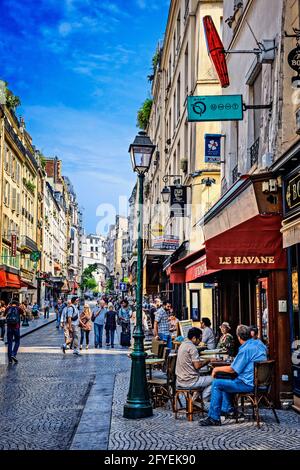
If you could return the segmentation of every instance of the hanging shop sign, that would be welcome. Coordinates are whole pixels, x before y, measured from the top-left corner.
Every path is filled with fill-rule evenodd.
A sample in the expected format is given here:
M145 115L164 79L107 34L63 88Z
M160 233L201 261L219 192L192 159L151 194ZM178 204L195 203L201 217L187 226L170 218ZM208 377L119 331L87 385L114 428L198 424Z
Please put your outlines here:
M153 250L154 249L170 251L174 251L179 248L179 237L177 236L169 235L166 235L158 237L153 241L152 246Z
M291 178L287 180L286 185L285 196L286 200L287 212L288 212L296 208L296 207L300 207L300 171L295 177L295 175Z
M31 253L30 256L30 260L34 262L36 262L40 260L41 256L41 252L39 251L35 251Z
M184 217L186 216L187 194L187 187L185 186L172 186L170 187L171 195L171 217Z
M288 63L291 68L300 74L300 48L298 45L296 48L291 51L290 52L288 56Z
M220 163L221 161L221 139L222 135L218 134L205 134L205 163Z
M206 96L188 96L188 121L191 122L226 121L234 121L243 120L243 95L210 95Z
M17 255L17 236L14 234L12 234L11 237L11 248L10 253L11 257L14 257L14 259Z
M222 88L229 87L230 83L225 53L224 46L211 16L209 14L203 18L203 23L204 29L208 52L215 69L220 81Z

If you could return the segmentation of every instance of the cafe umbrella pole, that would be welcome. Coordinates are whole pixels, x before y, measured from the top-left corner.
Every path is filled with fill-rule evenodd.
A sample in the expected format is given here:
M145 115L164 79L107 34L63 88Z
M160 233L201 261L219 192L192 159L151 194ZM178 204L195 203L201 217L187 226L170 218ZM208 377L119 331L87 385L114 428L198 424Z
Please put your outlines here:
M137 264L136 313L136 326L133 333L134 343L134 347L131 356L132 363L129 390L123 414L124 418L131 419L138 419L150 417L154 414L150 401L146 377L146 367L145 363L146 355L144 349L144 335L142 321L142 306L143 284L143 190L145 174L149 169L155 148L150 139L144 132L140 132L129 149L134 170L138 175L139 200L138 201L138 259Z

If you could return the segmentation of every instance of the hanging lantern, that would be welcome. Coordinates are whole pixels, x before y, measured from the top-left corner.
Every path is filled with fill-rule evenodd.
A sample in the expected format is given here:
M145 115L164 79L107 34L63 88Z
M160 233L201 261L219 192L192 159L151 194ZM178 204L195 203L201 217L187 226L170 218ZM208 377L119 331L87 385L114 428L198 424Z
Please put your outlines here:
M224 46L221 40L217 30L215 26L211 16L208 15L203 18L203 21L206 39L208 52L211 59L213 63L219 78L222 88L227 88L230 84L229 77L225 54Z

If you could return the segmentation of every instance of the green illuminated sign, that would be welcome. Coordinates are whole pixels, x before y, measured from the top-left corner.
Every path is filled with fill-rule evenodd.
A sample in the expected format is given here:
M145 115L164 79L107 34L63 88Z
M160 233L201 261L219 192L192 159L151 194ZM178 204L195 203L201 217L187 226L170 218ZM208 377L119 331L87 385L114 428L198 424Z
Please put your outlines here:
M224 121L228 121L243 120L243 99L242 95L214 95L210 96L192 96L188 97L188 121L191 122Z
M30 255L30 260L34 262L36 262L40 260L41 256L41 252L39 251L34 251L36 252L32 252Z

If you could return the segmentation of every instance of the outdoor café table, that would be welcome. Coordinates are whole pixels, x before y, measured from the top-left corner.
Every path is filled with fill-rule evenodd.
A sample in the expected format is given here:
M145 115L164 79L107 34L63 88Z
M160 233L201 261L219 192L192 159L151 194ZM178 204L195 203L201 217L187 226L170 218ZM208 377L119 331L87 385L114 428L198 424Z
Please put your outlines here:
M146 367L150 368L149 369L149 375L150 381L152 378L152 366L158 365L162 365L165 361L165 359L151 358L145 360Z

